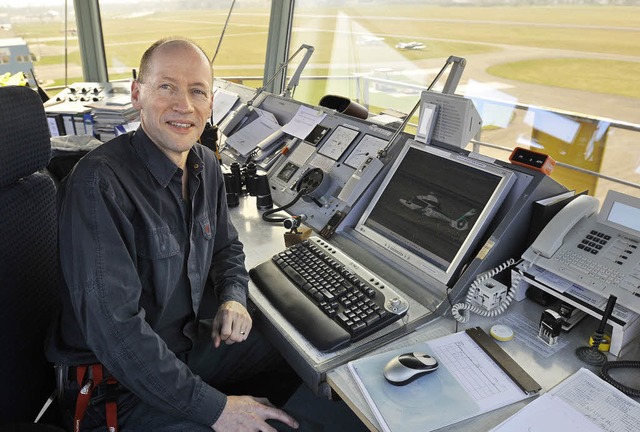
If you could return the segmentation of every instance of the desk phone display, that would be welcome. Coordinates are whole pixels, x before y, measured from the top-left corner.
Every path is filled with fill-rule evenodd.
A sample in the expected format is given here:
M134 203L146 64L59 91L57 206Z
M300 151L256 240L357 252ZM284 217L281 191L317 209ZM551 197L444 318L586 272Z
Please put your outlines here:
M523 256L526 261L560 276L606 298L615 294L619 302L635 312L640 314L640 199L614 191L609 191L599 213L597 199L586 195L578 197L565 206L547 225Z

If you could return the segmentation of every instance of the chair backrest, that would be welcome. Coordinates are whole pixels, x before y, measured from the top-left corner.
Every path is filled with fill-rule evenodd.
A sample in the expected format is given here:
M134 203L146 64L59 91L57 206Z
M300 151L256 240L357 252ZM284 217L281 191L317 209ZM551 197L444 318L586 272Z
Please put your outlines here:
M36 92L26 87L0 87L0 350L0 425L21 421L32 422L54 387L54 373L44 354L44 338L58 305L60 272L58 261L57 238L57 218L55 208L55 186L50 176L37 172L47 166L51 153L50 135L42 101Z

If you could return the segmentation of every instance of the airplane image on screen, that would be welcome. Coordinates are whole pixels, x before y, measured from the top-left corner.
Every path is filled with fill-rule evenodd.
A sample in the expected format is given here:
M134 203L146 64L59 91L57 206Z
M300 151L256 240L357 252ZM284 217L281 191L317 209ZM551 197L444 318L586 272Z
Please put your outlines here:
M462 215L456 218L453 218L441 211L440 201L434 193L430 193L426 195L418 195L409 200L399 199L402 204L411 210L418 212L425 217L444 221L457 230L462 231L469 228L469 218L477 213L477 209L471 209Z

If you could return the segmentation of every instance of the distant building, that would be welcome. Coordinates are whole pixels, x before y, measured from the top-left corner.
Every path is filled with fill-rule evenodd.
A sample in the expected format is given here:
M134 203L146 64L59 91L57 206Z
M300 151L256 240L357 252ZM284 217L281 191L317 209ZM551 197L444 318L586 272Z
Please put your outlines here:
M33 69L33 64L31 60L31 55L27 43L21 38L7 38L3 39L0 39L0 76L6 73L15 74L23 71L28 78L29 84L31 87L35 88L36 84L33 76L31 72Z

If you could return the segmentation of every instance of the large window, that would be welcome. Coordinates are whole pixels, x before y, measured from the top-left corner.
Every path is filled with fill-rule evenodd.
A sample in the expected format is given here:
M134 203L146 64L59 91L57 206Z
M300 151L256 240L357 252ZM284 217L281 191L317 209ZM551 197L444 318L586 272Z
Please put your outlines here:
M132 77L132 69L138 69L140 58L145 49L159 38L177 35L184 36L192 39L202 46L210 58L214 56L232 1L129 1L125 3L101 0L100 4L107 65L110 79L128 78ZM245 2L237 1L234 7L223 39L214 62L214 74L221 78L239 79L249 86L258 87L262 81L265 58L269 21L270 3L265 1L259 2Z
M291 47L304 43L315 46L316 51L305 71L305 80L296 93L296 98L316 105L324 94L336 94L354 99L367 106L373 115L389 107L407 114L419 99L419 92L429 85L450 55L466 58L466 66L456 93L473 98L482 116L484 125L476 145L477 150L505 160L514 146L523 146L552 155L559 162L577 166L579 171L557 167L553 175L566 186L603 196L612 185L608 180L594 177L588 171L640 183L640 28L640 6L607 5L612 2L488 2L477 0L454 6L449 2L369 0L365 1L323 2L301 0L296 5ZM638 190L617 183L616 189L637 195ZM445 74L433 89L439 91L447 78Z
M516 145L548 153L560 163L552 175L564 185L602 197L610 187L637 195L640 178L640 8L639 0L596 1L548 0L471 0L460 2L428 0L296 0L289 55L305 43L316 48L293 97L316 105L327 93L351 98L366 106L373 115L385 110L408 113L451 55L466 59L466 65L456 92L473 99L484 121L481 133L468 148L505 160ZM110 80L131 78L144 49L160 37L180 35L194 39L213 57L233 0L99 0L108 76ZM84 81L72 0L27 0L16 6L16 1L0 0L0 39L27 46L27 53L12 54L0 42L0 73L15 56L27 73L32 68L44 88ZM238 0L235 6L214 64L215 75L254 87L262 85L272 2L268 0ZM446 74L434 85L434 91L441 91ZM302 56L289 66L288 75L292 74ZM295 0L272 0L287 3Z
M21 71L28 75L30 84L35 85L34 76L43 87L47 88L60 86L83 79L82 66L79 53L74 11L72 1L58 0L47 0L19 2L1 0L0 5L0 63L0 75Z
M138 69L140 58L145 49L159 38L177 35L188 37L200 44L210 57L214 56L232 1L200 1L100 0L101 21L109 80L132 78L132 69ZM9 0L0 0L0 74L7 72L2 65L9 63L9 49L3 45L24 45L31 63L22 65L27 74L32 67L40 82L45 88L62 87L69 84L84 80L75 17L72 0L28 0L21 3ZM222 44L221 43L214 65L216 77L238 79L250 86L256 87L261 85L265 60L270 10L270 2L266 0L258 1L236 1ZM22 47L17 60L23 61Z

